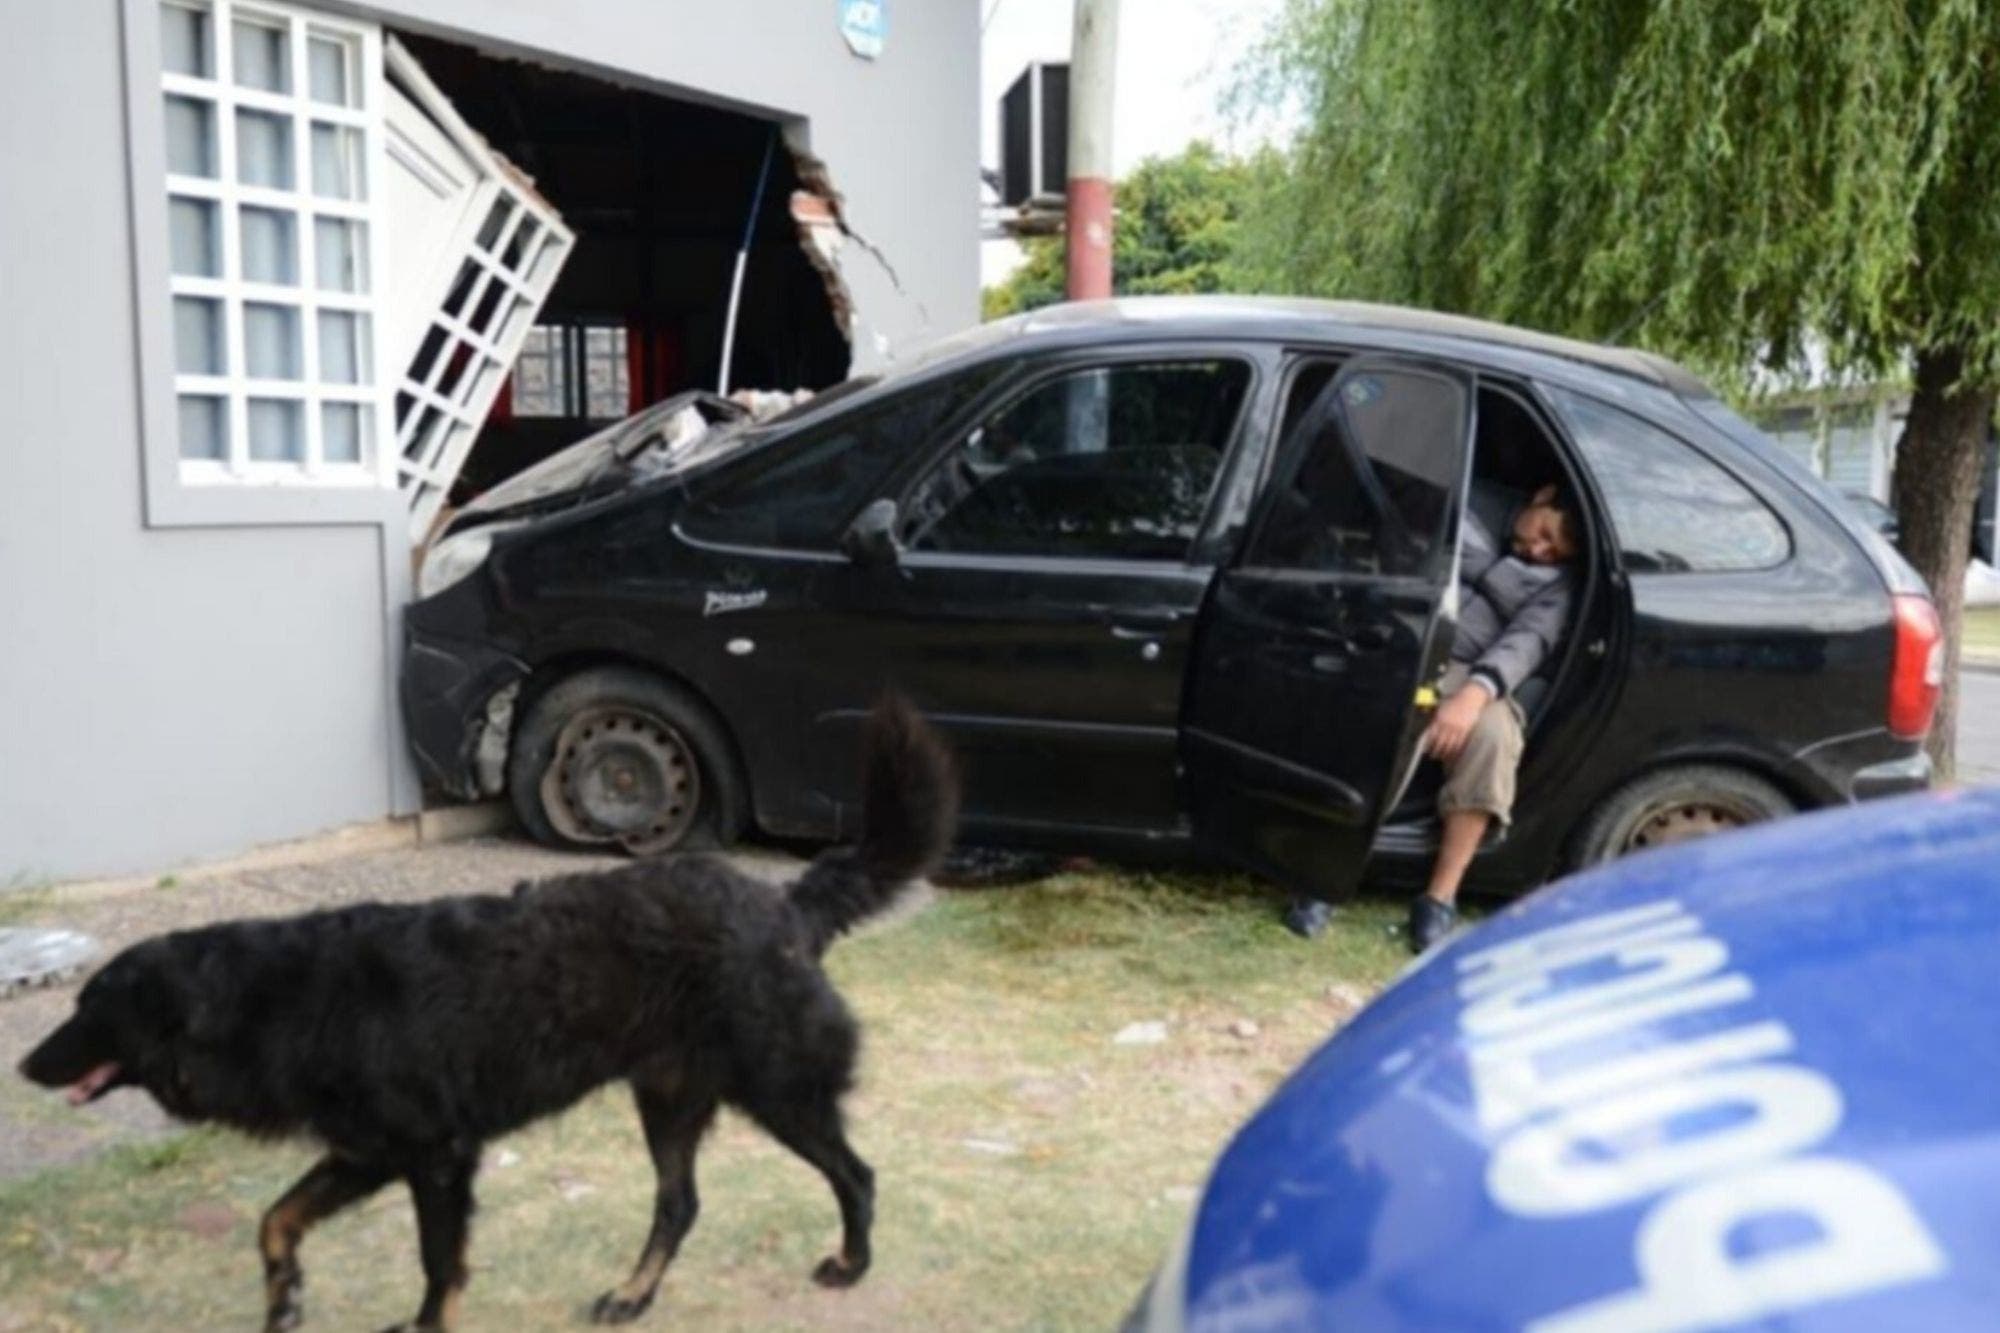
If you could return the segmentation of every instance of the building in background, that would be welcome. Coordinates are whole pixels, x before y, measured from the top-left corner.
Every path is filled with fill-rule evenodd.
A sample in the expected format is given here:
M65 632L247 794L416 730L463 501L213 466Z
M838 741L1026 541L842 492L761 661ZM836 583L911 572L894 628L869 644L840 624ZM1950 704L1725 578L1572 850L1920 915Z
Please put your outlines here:
M732 384L769 388L818 387L898 357L977 319L978 271L978 16L975 5L849 6L822 0L581 0L537 6L442 0L320 7L269 0L103 0L22 9L0 54L0 105L7 119L0 253L10 311L0 342L11 385L10 484L0 496L0 604L15 635L0 671L10 722L0 746L0 885L145 870L415 809L419 798L399 734L393 675L413 550L444 506L638 406L720 377L723 330L736 303Z
M1890 503L1896 451L1909 412L1908 392L1892 385L1866 384L1843 387L1825 387L1767 399L1756 412L1759 423L1785 450L1844 493L1861 501L1865 509ZM2000 482L2000 440L1990 439L1984 464L1973 536L1974 558L1995 565L1996 482Z

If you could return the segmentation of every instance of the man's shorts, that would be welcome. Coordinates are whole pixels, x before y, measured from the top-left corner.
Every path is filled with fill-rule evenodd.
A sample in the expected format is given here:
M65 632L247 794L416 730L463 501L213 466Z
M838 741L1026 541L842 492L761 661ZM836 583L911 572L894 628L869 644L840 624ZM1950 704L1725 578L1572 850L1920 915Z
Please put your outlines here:
M1510 823L1518 770L1524 744L1526 718L1515 700L1511 697L1489 703L1456 758L1444 764L1448 778L1439 795L1439 812L1482 811L1491 815L1504 827ZM1450 665L1441 683L1441 695L1447 699L1465 684L1470 670L1462 664Z

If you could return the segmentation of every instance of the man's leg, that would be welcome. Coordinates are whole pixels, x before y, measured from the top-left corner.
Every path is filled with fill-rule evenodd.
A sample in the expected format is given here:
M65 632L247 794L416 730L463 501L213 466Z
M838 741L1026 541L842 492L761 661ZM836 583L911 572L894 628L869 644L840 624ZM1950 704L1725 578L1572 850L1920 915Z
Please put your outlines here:
M1513 804L1516 776L1524 740L1520 717L1513 703L1499 699L1489 704L1457 757L1447 765L1448 778L1438 800L1443 825L1439 850L1426 891L1411 904L1410 941L1414 951L1423 952L1449 933L1456 922L1456 898L1466 872L1495 819L1506 822Z
M1444 813L1441 843L1426 892L1429 897L1447 906L1455 906L1457 894L1464 875L1493 821L1493 815L1484 809L1457 809Z

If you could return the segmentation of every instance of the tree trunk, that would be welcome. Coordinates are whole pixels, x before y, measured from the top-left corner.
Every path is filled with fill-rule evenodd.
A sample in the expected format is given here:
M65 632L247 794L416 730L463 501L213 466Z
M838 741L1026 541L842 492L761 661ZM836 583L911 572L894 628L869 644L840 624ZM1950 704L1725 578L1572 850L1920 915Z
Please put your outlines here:
M1917 356L1914 396L1897 453L1893 489L1904 554L1930 587L1946 636L1947 651L1944 688L1928 744L1941 780L1953 775L1957 719L1958 677L1965 578L1979 488L1979 465L1984 454L1995 401L1993 389L1961 386L1964 358L1959 347L1946 346L1927 348Z

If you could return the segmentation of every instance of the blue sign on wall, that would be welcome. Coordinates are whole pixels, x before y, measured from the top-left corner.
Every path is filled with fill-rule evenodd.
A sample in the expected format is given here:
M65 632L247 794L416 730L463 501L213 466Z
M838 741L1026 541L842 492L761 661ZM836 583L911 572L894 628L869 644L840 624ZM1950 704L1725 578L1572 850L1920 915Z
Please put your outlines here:
M851 50L858 56L873 60L881 55L886 41L888 0L837 0L840 29Z

